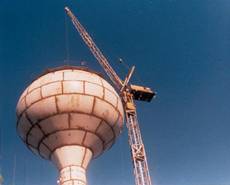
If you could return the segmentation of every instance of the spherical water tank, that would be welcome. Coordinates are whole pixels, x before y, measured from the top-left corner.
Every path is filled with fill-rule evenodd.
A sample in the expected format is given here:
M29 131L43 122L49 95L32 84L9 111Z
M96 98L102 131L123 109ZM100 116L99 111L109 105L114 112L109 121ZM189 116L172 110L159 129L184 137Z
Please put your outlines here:
M18 133L30 150L46 159L52 160L60 172L59 182L61 185L78 184L86 185L86 178L85 173L90 159L98 156L111 147L120 133L122 128L124 115L122 103L120 97L111 85L97 73L85 68L73 67L61 67L50 70L41 76L28 86L19 99L17 107L17 129Z

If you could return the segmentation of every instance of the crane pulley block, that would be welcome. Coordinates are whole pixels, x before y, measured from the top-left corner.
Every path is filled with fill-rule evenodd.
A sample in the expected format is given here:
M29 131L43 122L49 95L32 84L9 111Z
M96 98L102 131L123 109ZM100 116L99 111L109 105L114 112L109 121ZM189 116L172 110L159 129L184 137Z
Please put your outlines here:
M133 93L133 97L135 100L144 101L150 102L152 99L152 98L157 94L148 87L141 86L135 85L130 85L131 93L132 95Z

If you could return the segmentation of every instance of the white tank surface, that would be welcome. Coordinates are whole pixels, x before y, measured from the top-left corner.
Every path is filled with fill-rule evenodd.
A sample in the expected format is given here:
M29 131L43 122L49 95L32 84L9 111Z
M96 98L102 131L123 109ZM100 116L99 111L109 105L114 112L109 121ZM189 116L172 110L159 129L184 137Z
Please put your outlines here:
M58 181L60 185L78 184L82 185L86 184L86 169L91 159L97 157L112 146L122 129L124 115L122 103L120 97L111 85L97 73L85 68L69 66L65 66L50 70L41 76L28 86L19 99L17 107L17 129L18 133L30 150L46 159L52 160L60 172L60 177Z

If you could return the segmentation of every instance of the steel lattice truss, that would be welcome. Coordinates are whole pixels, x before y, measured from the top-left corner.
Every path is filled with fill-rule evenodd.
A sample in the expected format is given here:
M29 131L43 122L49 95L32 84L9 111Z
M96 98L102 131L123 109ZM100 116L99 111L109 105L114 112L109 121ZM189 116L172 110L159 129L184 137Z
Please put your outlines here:
M134 100L147 101L149 102L155 94L151 89L146 87L133 85L128 85L129 80L133 72L134 66L130 71L126 78L123 82L116 73L111 66L105 56L104 56L91 37L84 28L79 21L75 16L70 10L67 6L65 9L67 13L71 19L73 24L85 43L111 80L119 92L123 102L126 114L126 119L128 131L129 138L129 142L132 158L134 171L135 181L136 185L152 185L148 166L147 159L144 145L142 140L141 133L138 122L137 117L136 108Z

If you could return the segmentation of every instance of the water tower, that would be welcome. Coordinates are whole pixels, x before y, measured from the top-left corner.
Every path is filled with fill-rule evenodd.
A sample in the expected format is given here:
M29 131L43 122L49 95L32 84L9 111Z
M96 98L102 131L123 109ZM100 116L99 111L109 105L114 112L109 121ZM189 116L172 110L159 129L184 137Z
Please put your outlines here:
M83 185L87 184L86 175L86 170L90 160L97 157L112 146L122 129L124 115L122 103L120 97L111 85L97 73L88 69L80 67L67 66L53 69L48 71L35 80L32 84L28 86L19 99L17 107L17 131L23 141L31 151L45 159L51 160L56 166L60 173L58 181L60 185Z

